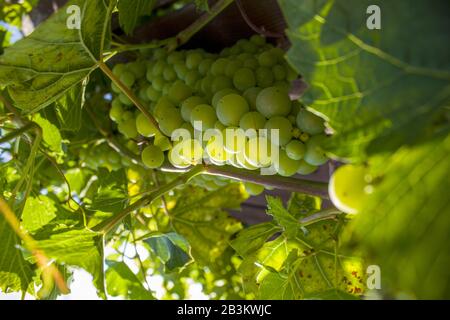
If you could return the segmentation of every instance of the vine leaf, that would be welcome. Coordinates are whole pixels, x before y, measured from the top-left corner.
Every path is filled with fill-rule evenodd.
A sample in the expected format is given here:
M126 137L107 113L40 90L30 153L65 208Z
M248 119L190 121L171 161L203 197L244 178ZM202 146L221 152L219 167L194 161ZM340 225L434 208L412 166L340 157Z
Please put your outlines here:
M448 267L450 263L450 236L448 231L450 227L450 200L448 196L450 185L450 135L448 134L414 148L404 147L391 156L377 159L378 164L373 164L382 179L375 192L366 207L350 226L346 237L350 245L357 243L366 252L372 252L372 262L380 266L384 288L395 293L395 286L405 292L413 294L420 299L441 299L450 297L450 271Z
M186 265L192 261L190 254L190 247L188 242L183 237L176 233L170 233L159 235L155 235L143 241L148 244L157 257L164 263L168 271L172 271L178 268L180 268Z
M59 128L62 130L71 131L76 131L80 130L81 126L82 118L82 109L84 105L85 87L86 87L87 79L68 90L55 104L55 110L59 124Z
M119 22L121 27L129 36L133 31L138 24L140 18L144 15L150 15L153 8L156 2L155 0L136 0L131 2L127 0L119 0L117 7L119 12Z
M303 101L311 110L325 118L329 125L336 133L325 146L330 153L339 157L358 161L376 153L394 151L402 144L416 144L421 139L434 134L430 127L443 112L450 99L450 71L448 39L449 35L447 12L448 4L445 0L430 3L426 0L416 1L410 0L401 2L387 1L380 3L382 30L369 30L366 25L366 11L372 0L326 0L316 1L278 0L289 25L288 34L293 46L288 53L288 60L304 77L310 87L303 97Z
M259 299L300 299L315 297L319 299L327 296L321 294L331 290L356 296L362 294L365 286L364 281L365 275L362 262L359 258L348 257L339 253L336 240L339 236L341 221L321 221L301 229L297 226L299 232L293 232L294 225L290 223L292 219L277 219L273 223L277 223L279 230L286 230L273 240L263 241L274 237L277 232L270 229L267 223L262 227L253 226L251 232L246 230L239 233L237 238L232 244L234 248L239 249L236 244L243 244L243 239L251 239L260 246L252 245L250 250L239 250L238 253L242 256L243 260L239 270L243 277L246 291L253 292ZM270 205L279 213L285 214L279 206L282 200L269 198ZM261 231L260 238L256 233L259 227ZM301 205L301 207L307 207L312 202ZM310 198L305 198L306 203ZM309 212L313 214L316 210ZM251 234L251 238L247 236Z
M2 245L0 259L0 288L3 293L22 291L23 292L27 291L29 284L33 282L34 271L32 265L24 259L20 248L21 244L21 241L11 228L10 226L2 215L0 215L0 242Z
M173 217L173 226L176 232L186 238L192 248L191 253L195 260L200 263L209 265L214 264L214 261L220 257L229 246L229 240L234 234L242 228L241 224L235 219L231 217L225 210L239 208L240 204L247 198L239 184L231 184L210 192L202 189L195 189L191 186L183 190L183 194L178 200L176 206L172 209L171 214Z
M63 153L62 146L62 137L60 132L58 128L48 120L42 116L38 113L33 116L33 122L39 125L42 130L42 137L45 144L50 150L56 154L60 155Z
M280 198L268 196L266 197L268 208L267 213L273 216L277 224L282 227L287 236L291 237L295 237L300 230L300 223L289 211L285 209L282 202Z
M56 213L57 209L53 201L49 198L45 196L41 195L37 197L28 197L26 201L25 206L22 213L22 225L25 229L31 233L33 233L40 229L46 225L55 218L58 217Z
M45 230L36 234L35 238L38 246L48 257L54 259L59 263L68 265L81 267L92 275L94 279L94 283L100 296L105 296L103 255L104 257L104 242L103 235L81 227L76 228L68 228L49 232Z
M17 107L28 112L34 112L49 105L58 100L69 90L87 78L92 71L97 68L98 62L102 60L103 50L109 45L110 31L109 20L112 7L116 4L114 0L95 1L83 0L73 0L46 21L37 27L35 31L27 37L8 47L0 58L0 86L7 87L10 95ZM69 16L65 9L71 5L77 5L81 11L81 30L68 28L67 23Z
M106 285L108 294L115 297L119 296L123 297L127 299L136 300L153 300L155 299L151 292L146 289L142 284L140 280L130 269L124 262L118 262L107 260L106 262L107 266L106 277Z

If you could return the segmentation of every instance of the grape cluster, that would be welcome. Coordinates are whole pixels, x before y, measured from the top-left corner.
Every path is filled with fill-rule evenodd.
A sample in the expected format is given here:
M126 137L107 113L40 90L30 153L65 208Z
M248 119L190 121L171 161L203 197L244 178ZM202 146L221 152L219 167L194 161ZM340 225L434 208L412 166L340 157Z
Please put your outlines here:
M176 167L187 167L205 160L217 165L228 165L253 170L274 165L277 173L283 176L311 173L328 160L320 147L326 137L323 120L301 106L299 102L290 100L288 93L291 81L299 76L284 60L284 51L267 43L263 37L256 35L248 39L241 39L233 46L225 49L219 54L212 54L199 49L167 53L164 49L155 49L151 56L125 64L116 64L112 72L145 103L149 111L158 122L159 129L142 113L133 109L133 104L114 83L111 88L116 94L110 112L110 118L117 123L119 132L130 140L146 139L146 145L141 152L143 163L150 168L157 168L163 165L166 158ZM181 128L188 132L190 137L172 141L172 133ZM267 142L271 138L271 129L279 129L279 140ZM279 153L278 161L273 162L274 147ZM196 131L203 133L203 139L194 139ZM206 136L205 132L212 131L218 134Z

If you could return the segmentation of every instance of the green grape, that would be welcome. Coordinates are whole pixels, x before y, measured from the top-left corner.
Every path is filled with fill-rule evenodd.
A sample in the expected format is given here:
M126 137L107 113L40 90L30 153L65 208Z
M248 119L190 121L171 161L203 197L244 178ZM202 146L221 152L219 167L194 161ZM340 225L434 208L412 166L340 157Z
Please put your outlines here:
M118 128L119 132L120 132L128 138L131 139L137 138L138 134L136 126L136 121L133 117L129 119L119 123Z
M228 48L224 48L220 53L220 56L226 56L224 57L231 55L231 49L227 47Z
M129 140L126 144L126 146L132 153L137 154L140 152L139 149L139 147L135 141L131 140Z
M113 82L112 84L111 82L111 88L114 93L120 94L122 92L120 88Z
M245 60L243 66L247 68L253 69L257 69L259 65L258 60L256 58L252 57Z
M183 102L181 106L181 114L184 121L190 122L191 113L194 108L198 105L207 103L206 102L204 98L196 96L192 96L183 101Z
M260 35L253 35L250 39L251 42L258 46L262 46L266 44L266 42L264 37Z
M164 86L166 83L166 82L161 76L157 76L153 79L152 84L153 88L158 91L161 92L163 91Z
M298 160L302 159L306 151L306 145L301 142L297 140L293 140L287 144L285 149L287 154L290 158L294 160Z
M249 195L253 196L257 196L264 192L265 189L263 185L256 184L248 182L245 182L244 185L246 191Z
M122 121L126 121L130 119L133 119L134 117L134 113L131 111L125 111L122 115Z
M202 79L201 88L201 90L206 94L211 94L212 87L212 83L214 79L213 77L209 75Z
M113 67L112 71L115 76L119 77L126 71L127 67L125 64L117 64Z
M175 105L179 105L185 100L192 95L192 91L191 88L179 80L176 80L171 86L169 90L168 95L169 100L175 104Z
M164 161L164 154L162 150L155 146L147 146L143 151L141 156L142 158L142 163L149 168L153 169L161 167Z
M246 42L241 45L242 49L245 53L255 54L258 50L259 49L258 46L253 43L249 41Z
M141 86L138 92L138 97L141 101L145 102L149 102L150 101L148 97L146 92L148 87L150 86L146 85L145 86Z
M265 128L266 120L259 112L252 111L254 112L249 112L243 115L239 123L240 128L241 128L246 131L247 130L252 129L257 130Z
M266 123L265 127L268 131L268 136L270 140L271 136L271 130L276 129L280 130L279 131L279 140L277 141L272 141L274 144L282 146L286 145L292 138L292 126L289 120L283 117L277 116L269 119Z
M177 146L177 144L175 144L174 148L170 149L168 153L168 159L171 164L175 167L177 168L184 169L190 167L191 165L190 163L183 159L178 151Z
M292 136L297 139L300 139L301 134L302 134L301 130L295 127L294 127L292 131ZM301 140L301 141L305 142L302 140ZM291 122L292 124L292 121Z
M279 154L279 158L277 162L275 163L275 167L279 175L287 177L294 175L295 175L298 170L300 165L300 161L298 160L294 160L289 157L288 156L284 150L280 150Z
M248 140L246 146L244 155L247 161L253 166L261 168L270 166L272 162L272 147L270 141L265 137L260 136L258 137L253 137Z
M310 165L310 164L303 160L302 161L301 159L299 168L297 171L298 174L304 175L308 175L316 171L319 168L316 166Z
M162 91L162 95L164 96L168 96L169 94L170 89L172 84L169 82L165 83L165 84Z
M330 180L329 187L329 191L330 199L337 208L342 211L349 214L355 214L361 212L368 197L371 186L367 184L372 180L367 170L364 166L358 165L345 165L338 168L333 174Z
M227 77L222 75L218 75L220 76L215 77L212 84L211 88L213 92L217 92L224 89L233 87L233 84L230 78Z
M179 79L185 79L185 78L189 72L189 70L185 65L183 62L178 62L174 65L174 69Z
M225 58L220 58L215 61L214 62L211 67L211 74L215 76L224 75L228 64L229 62L229 60Z
M245 91L247 89L255 86L256 85L256 81L254 73L250 68L243 68L238 70L235 74L233 78L233 83L236 88L241 91Z
M235 154L241 152L245 150L246 142L247 138L244 131L243 130L239 128L229 127L222 131L223 144L226 151L227 152L231 154Z
M274 80L274 77L272 71L267 67L260 67L256 69L256 75L257 85L260 87L264 88L269 87L273 84Z
M119 96L119 98L120 102L126 106L132 106L133 104L133 103L125 94L121 93Z
M298 128L307 133L311 135L316 135L324 132L325 127L324 126L324 121L323 119L308 111L304 109L301 109L297 115L296 121L297 123Z
M290 83L289 83L285 81L278 81L273 84L273 87L279 88L279 89L284 91L288 93L290 89Z
M179 128L183 123L184 122L181 116L181 113L179 109L175 108L174 108L170 110L167 110L160 115L159 122L160 129L165 135L170 137L172 134L172 132Z
M152 71L153 77L162 76L167 64L166 63L164 60L159 60L153 65Z
M198 69L199 73L204 76L207 75L207 74L211 67L214 62L214 60L210 59L205 59L199 64Z
M257 87L253 87L248 89L243 93L243 95L249 104L251 110L256 110L256 103L257 97L262 90L261 88Z
M146 73L146 66L145 62L141 61L134 61L128 65L129 70L134 74L137 79L140 79L145 77Z
M218 139L217 137L212 137L207 143L205 149L206 153L208 156L211 162L216 165L224 165L227 159L227 153L226 153L222 139Z
M288 92L277 87L268 87L270 88L263 89L258 96L256 102L256 106L258 111L263 114L266 118L270 118L276 116L288 116L290 113L292 108L292 104L288 96Z
M191 52L187 54L186 61L186 66L190 69L192 70L197 68L200 64L202 62L203 56L200 52Z
M155 137L154 141L154 145L158 147L159 149L163 151L167 151L171 149L171 143L168 137L164 136L166 135L157 134Z
M194 129L192 125L188 122L184 122L181 126L180 128L189 131L189 132L192 138L194 135Z
M224 125L229 126L238 126L240 121L243 115L249 111L249 106L246 100L241 96L237 94L228 94L220 99L217 105L217 117Z
M170 64L172 65L176 63L184 62L184 56L182 52L178 51L173 51L175 52L172 52L168 55L167 60L168 64Z
M328 159L323 150L321 147L321 145L327 137L324 135L317 135L312 137L307 141L306 146L306 152L304 156L304 160L310 164L313 165L318 166L322 165L328 161Z
M226 129L226 126L221 123L220 121L216 121L215 126L214 124L214 128L219 130L222 131Z
M151 86L148 86L146 90L146 94L149 100L153 102L157 102L160 98L161 97L161 93L155 89Z
M229 62L226 68L225 73L226 76L232 78L239 69L242 68L243 64L240 60L233 60Z
M286 68L282 65L275 65L272 70L274 77L276 81L282 81L286 79L287 75Z
M154 115L158 121L161 117L162 117L164 113L169 112L176 112L176 108L173 104L167 97L163 96L158 101L154 109Z
M310 138L310 136L306 133L302 132L304 133L301 133L299 138L302 142L306 143Z
M167 51L163 48L157 48L153 50L153 57L158 60L160 59L164 59L167 55Z
M217 120L215 109L209 105L205 104L200 104L202 105L197 105L192 111L190 117L190 121L192 125L195 129L200 130L200 127L196 127L196 122L201 122L201 127L202 131L206 131L205 130L214 128L214 125Z
M146 137L151 137L158 133L158 130L152 122L142 113L141 113L137 116L136 120L136 124L137 132L143 136Z
M268 67L273 67L277 62L277 58L273 53L269 51L265 51L258 56L258 61L261 66Z
M200 163L203 157L203 149L201 144L198 140L192 139L188 139L182 141L177 144L177 148L179 148L179 154L182 160L193 165Z
M166 66L163 72L163 78L167 81L174 81L177 77L177 75L173 68L169 66Z
M124 109L119 99L117 98L116 98L112 101L112 105L110 110L109 115L111 119L112 120L116 122L120 122L123 114L124 113Z
M290 82L298 78L298 74L292 67L288 67L287 75L286 79Z
M241 167L247 170L257 170L258 168L258 167L251 164L247 159L245 155L246 150L248 141L245 141L245 145L242 151L235 154L235 161L233 161L233 163L235 162Z
M275 48L272 48L268 51L276 58L277 58L279 62L285 62L284 55L285 57L285 53L281 48L277 47L273 47Z
M220 100L223 97L229 94L236 93L236 94L239 93L235 90L230 88L225 88L215 93L212 100L212 106L217 109L217 106Z
M127 87L130 88L132 87L136 80L136 79L135 75L131 72L130 71L126 71L122 73L120 77L120 81Z
M185 81L186 85L190 86L191 88L194 87L197 80L201 78L200 74L196 71L192 71L188 72L185 78Z
M234 46L230 48L230 54L233 55L237 55L241 53L241 49L238 45L234 45Z

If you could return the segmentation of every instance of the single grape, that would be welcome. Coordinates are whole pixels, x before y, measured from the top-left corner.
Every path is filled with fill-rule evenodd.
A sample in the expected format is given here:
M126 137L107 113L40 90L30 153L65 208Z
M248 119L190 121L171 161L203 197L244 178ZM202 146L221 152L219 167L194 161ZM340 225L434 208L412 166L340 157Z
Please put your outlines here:
M229 127L222 131L223 144L225 149L227 153L234 154L244 151L246 146L247 138L244 131L239 128Z
M119 94L121 93L121 89L113 82L112 84L111 82L111 88L113 92Z
M252 129L257 130L265 128L266 120L259 112L252 111L247 113L243 115L239 123L240 128L244 130Z
M217 105L217 117L224 125L229 126L238 126L240 121L243 115L249 111L249 106L246 100L241 96L237 94L228 94L220 99Z
M124 113L123 111L122 117L122 121L126 121L130 119L133 119L134 117L134 113L131 111L125 111Z
M119 96L119 98L120 102L126 106L132 106L133 104L133 103L125 94L121 93Z
M137 138L138 134L136 126L136 121L134 118L130 118L130 119L124 121L120 123L119 122L118 128L119 132L120 132L128 138L131 139Z
M181 81L177 79L171 86L168 93L168 97L170 101L176 105L180 105L183 101L192 95L192 91L190 87L185 84Z
M226 129L226 126L221 123L220 121L216 121L215 126L214 124L214 128L219 130L222 131Z
M313 165L318 166L322 165L328 161L328 159L323 150L321 147L322 144L326 138L326 136L324 135L318 135L311 137L306 143L306 152L304 156L304 160L310 164Z
M179 148L179 154L182 160L189 163L193 165L200 163L202 159L203 155L203 149L201 144L198 140L192 139L188 139L182 141L177 144L177 148Z
M164 161L164 153L158 147L154 146L147 146L143 151L141 156L142 158L143 163L149 168L153 169L161 167Z
M286 79L287 75L286 68L282 65L277 65L272 68L273 73L274 77L276 81L282 81Z
M166 83L166 81L161 76L157 76L153 79L152 84L153 88L158 91L161 92L162 92L164 87Z
M279 153L279 157L278 162L275 163L275 167L279 175L288 177L294 175L298 170L300 165L300 161L298 160L294 160L289 157L288 156L284 150L280 150Z
M227 159L227 154L224 147L223 140L223 139L215 137L213 137L207 142L205 150L211 162L216 165L224 165Z
M179 51L173 51L175 52L171 52L167 57L167 62L172 65L176 63L183 63L184 61L184 56L183 52Z
M232 83L231 79L223 75L218 75L220 76L215 77L212 84L211 88L213 92L217 92L224 89L233 87L233 83Z
M256 85L256 81L254 73L250 68L242 68L237 71L234 75L233 79L233 83L236 88L241 91L245 91L247 89L255 86Z
M167 64L166 63L164 60L159 60L153 65L152 72L154 77L161 76L162 76Z
M368 198L369 194L367 191L371 189L367 187L371 179L366 168L360 165L345 165L338 168L333 174L329 183L329 191L330 199L337 208L342 211L349 214L354 214L358 213L363 209L364 205Z
M258 61L261 66L268 67L273 67L277 62L277 58L273 53L269 51L265 51L258 56Z
M302 161L301 159L299 168L297 171L298 174L304 175L308 175L316 171L319 168L316 166L310 165L310 164L303 160Z
M262 90L261 88L257 87L253 87L248 89L243 93L243 95L249 104L251 110L256 110L256 103L257 97Z
M191 137L194 137L194 129L192 125L188 122L184 122L181 126L180 128L189 131Z
M124 109L122 104L118 98L116 98L112 101L112 105L109 114L110 118L115 122L120 122L122 117L123 112L124 114Z
M235 90L231 88L225 88L215 93L212 100L212 106L217 109L218 102L219 102L221 98L229 94L235 93L237 94L239 93Z
M258 111L263 114L266 118L270 118L276 116L288 116L291 111L292 105L288 95L288 92L277 87L268 87L270 88L263 89L258 96L256 102L256 106Z
M228 63L225 71L225 75L228 77L232 78L239 69L242 68L243 64L240 60L233 60Z
M167 110L163 112L160 116L158 120L159 122L160 129L165 135L170 137L172 134L172 132L179 128L183 123L184 122L181 116L181 113L179 109L175 108L171 109L173 110Z
M270 141L266 137L261 136L255 137L249 139L246 144L245 154L244 155L247 161L253 166L261 168L270 166L272 162L272 147Z
M256 58L252 57L247 59L246 59L243 64L244 67L248 68L253 69L253 70L258 68L259 66L258 60Z
M202 105L197 105L192 111L190 117L190 121L193 127L197 129L198 131L201 128L196 126L196 122L201 122L201 127L202 131L206 131L205 130L214 128L214 125L217 120L215 109L209 105L205 104L200 104Z
M137 116L136 121L136 126L138 133L145 137L151 137L158 133L158 129L155 126L143 113L141 113Z
M121 74L120 79L120 80L126 87L131 88L134 84L136 80L136 78L134 74L132 72L128 71L125 71Z
M302 159L306 151L306 145L301 142L297 140L291 140L286 146L286 153L290 158L294 160L298 160Z
M163 48L157 48L153 50L153 56L156 60L163 59L167 56L167 51Z
M259 35L253 35L250 39L250 41L258 46L262 46L266 44L265 38L263 36Z
M213 77L209 75L202 79L201 86L201 91L206 94L212 94L212 84L214 79Z
M197 69L201 62L202 62L203 56L200 52L190 52L192 53L188 53L186 57L186 66L190 69Z
M191 113L194 108L198 105L207 103L205 102L207 101L203 98L198 96L192 96L183 101L183 102L181 106L181 114L184 121L190 122Z
M274 77L272 71L267 67L260 67L256 69L256 77L257 85L262 88L270 87L273 83L274 81Z
M214 62L214 60L210 59L205 59L199 64L198 69L199 73L204 76L207 74L211 67Z
M135 75L136 79L141 79L145 77L146 73L146 63L143 61L134 61L128 65L128 69Z
M316 135L324 132L325 127L324 126L324 121L323 119L308 111L304 109L301 109L298 114L296 120L298 128L307 133L311 135Z
M174 81L177 77L177 75L173 68L169 66L166 66L163 72L163 77L166 81L171 82L169 81Z
M264 192L265 189L263 185L256 184L248 182L245 182L244 185L246 191L249 195L253 196L257 196Z
M151 86L145 85L140 87L138 93L138 97L141 101L145 102L149 102L150 101L147 95L147 89Z
M192 88L194 87L196 82L201 78L201 76L197 71L193 70L191 70L191 71L187 73L184 79L186 84L187 85Z
M283 146L290 142L292 138L292 126L289 120L283 117L277 116L270 118L266 123L264 128L268 130L267 135L271 140L274 133L270 130L274 130L278 129L279 139L271 142L277 145Z
M146 90L146 94L149 100L153 102L157 102L160 98L161 97L161 93L153 88L153 86L148 86Z
M169 139L169 138L164 135L160 134L157 134L155 137L154 141L154 145L158 147L160 150L165 151L170 150L171 148L171 143Z
M225 58L220 58L215 61L214 62L211 67L211 74L215 76L224 75L225 73L225 71L229 62L229 60Z
M163 117L164 113L167 113L176 112L176 108L173 104L167 97L163 96L157 102L153 113L157 120L161 119Z
M178 62L174 65L174 69L176 73L178 78L181 79L185 79L185 78L189 72L189 70L183 62Z
M117 64L113 67L112 71L115 76L119 77L127 70L127 66L124 64Z

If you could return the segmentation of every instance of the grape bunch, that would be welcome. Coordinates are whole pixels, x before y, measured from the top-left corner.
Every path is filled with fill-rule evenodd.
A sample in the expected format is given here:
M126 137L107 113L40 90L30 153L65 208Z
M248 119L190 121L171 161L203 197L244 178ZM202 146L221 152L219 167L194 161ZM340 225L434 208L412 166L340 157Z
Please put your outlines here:
M229 165L250 170L274 166L276 173L283 176L291 176L297 173L305 175L313 172L328 160L320 147L326 138L323 120L307 110L297 101L291 101L288 94L291 82L299 76L286 62L283 50L267 43L263 37L256 35L248 39L241 39L233 46L225 49L217 55L200 49L170 52L160 49L153 50L151 55L126 64L115 64L113 72L148 108L149 113L157 120L158 129L145 114L135 110L129 98L113 83L112 90L115 94L110 111L110 117L117 125L120 133L132 141L146 141L140 151L143 163L150 168L159 168L167 159L174 167L185 168L203 161L217 165ZM278 139L274 139L270 133L278 128ZM189 136L177 133L180 128ZM274 161L274 154L278 154L278 159Z

